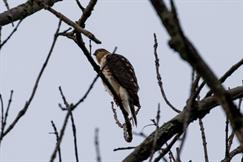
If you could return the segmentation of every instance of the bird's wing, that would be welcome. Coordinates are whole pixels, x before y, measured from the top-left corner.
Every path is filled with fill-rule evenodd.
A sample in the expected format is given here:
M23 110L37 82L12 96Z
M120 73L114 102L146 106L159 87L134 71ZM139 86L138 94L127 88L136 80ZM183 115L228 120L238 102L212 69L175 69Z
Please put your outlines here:
M133 104L139 107L140 107L139 99L137 93L139 88L133 67L129 61L124 57L122 55L116 54L111 54L106 57L106 66L108 67L111 72L113 76L122 87L126 89L129 95L132 99L133 100Z

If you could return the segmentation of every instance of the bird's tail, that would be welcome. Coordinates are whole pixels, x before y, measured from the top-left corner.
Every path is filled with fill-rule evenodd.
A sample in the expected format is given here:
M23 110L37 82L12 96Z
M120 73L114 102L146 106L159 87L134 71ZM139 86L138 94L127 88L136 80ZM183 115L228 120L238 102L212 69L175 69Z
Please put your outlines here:
M136 114L133 102L131 101L129 101L130 112L131 112L133 124L135 124L137 127L137 121Z

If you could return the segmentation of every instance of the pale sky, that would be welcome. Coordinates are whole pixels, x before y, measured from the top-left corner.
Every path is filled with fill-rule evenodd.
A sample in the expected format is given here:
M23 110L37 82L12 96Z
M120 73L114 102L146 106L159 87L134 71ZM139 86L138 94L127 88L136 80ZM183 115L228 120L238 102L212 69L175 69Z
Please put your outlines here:
M128 58L134 67L140 87L139 95L142 108L138 116L138 125L134 132L140 132L145 125L151 124L150 120L155 117L158 103L161 103L161 114L160 125L177 115L163 101L157 83L154 65L153 46L153 33L157 34L159 46L158 51L161 65L160 69L166 93L169 99L177 108L182 109L189 95L191 74L191 68L174 52L167 46L168 36L148 0L99 0L91 16L86 23L86 28L94 34L102 41L101 45L92 44L92 50L103 47L112 52L115 46L119 47L117 53L121 54ZM48 161L55 145L55 136L48 133L53 131L50 121L54 120L59 131L66 113L60 110L57 103L63 103L57 87L61 85L69 102L75 102L83 96L96 74L77 45L66 38L60 37L57 42L53 54L45 72L41 79L37 93L26 114L3 141L0 152L0 162L37 162ZM235 63L243 58L243 0L179 0L175 2L183 29L186 34L215 73L220 76ZM14 119L17 113L24 105L30 94L39 71L48 53L58 21L56 17L47 11L43 10L24 20L15 35L2 49L0 55L0 91L6 105L10 91L15 90L8 120L8 124ZM100 128L99 137L102 161L122 161L132 150L113 152L113 148L139 145L143 141L143 137L135 136L131 144L126 143L123 138L123 132L115 123L110 103L112 99L105 90L100 78L88 97L74 112L75 122L76 122L80 161L96 161L94 142L94 128ZM209 157L211 162L223 160L224 156L225 115L219 106L203 119L207 138ZM202 142L198 122L196 121L190 125L182 154L181 161L204 161ZM75 161L71 126L69 122L61 147L64 161L71 162ZM77 20L81 13L74 0L67 0L55 4L54 8L73 20ZM242 67L225 83L225 87L235 87L241 84L243 69ZM4 39L12 29L11 25L2 28L2 39ZM8 0L10 7L16 6L26 0ZM148 135L156 128L147 126L143 132ZM6 9L2 1L0 7L1 12ZM241 156L237 157L232 162L238 162ZM232 149L239 145L236 140ZM62 30L67 29L67 25L63 25ZM87 0L81 2L87 4ZM175 152L175 146L172 150Z

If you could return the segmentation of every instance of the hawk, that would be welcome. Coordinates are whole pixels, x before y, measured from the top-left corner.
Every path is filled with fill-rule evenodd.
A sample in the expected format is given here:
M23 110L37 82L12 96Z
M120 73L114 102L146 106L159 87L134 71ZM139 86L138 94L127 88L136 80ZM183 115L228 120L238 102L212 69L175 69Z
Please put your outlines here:
M123 106L127 113L132 116L132 120L137 126L137 120L134 106L140 107L140 105L139 98L137 93L138 93L139 88L133 66L131 64L124 56L117 54L115 54L111 53L104 49L97 49L94 54L96 57L97 62L100 64L100 68L102 72L109 82L120 99ZM113 96L105 84L104 85L108 92Z

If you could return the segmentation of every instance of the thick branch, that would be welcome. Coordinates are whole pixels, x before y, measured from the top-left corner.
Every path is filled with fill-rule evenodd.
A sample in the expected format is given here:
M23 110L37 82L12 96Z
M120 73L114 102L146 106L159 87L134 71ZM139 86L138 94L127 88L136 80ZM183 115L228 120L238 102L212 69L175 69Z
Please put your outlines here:
M29 16L38 11L44 8L39 2L39 0L28 0L27 2L20 5L2 13L0 13L0 26L3 26L15 21L23 19L28 16ZM42 0L42 3L47 4L48 6L52 6L57 2L62 0Z
M184 110L172 119L161 126L158 130L158 138L155 149L158 150L170 139L175 135L182 132L183 130L184 121L187 111L185 108ZM188 125L195 120L199 118L203 118L206 114L210 112L210 110L219 105L217 98L214 96L210 96L200 101L196 104L193 105L192 111L189 119L188 120ZM149 135L140 145L136 147L136 149L123 160L123 162L127 162L142 161L146 159L150 156L151 150L153 143L155 132L155 131ZM228 91L229 94L231 95L232 99L237 99L243 97L243 86L239 86Z

